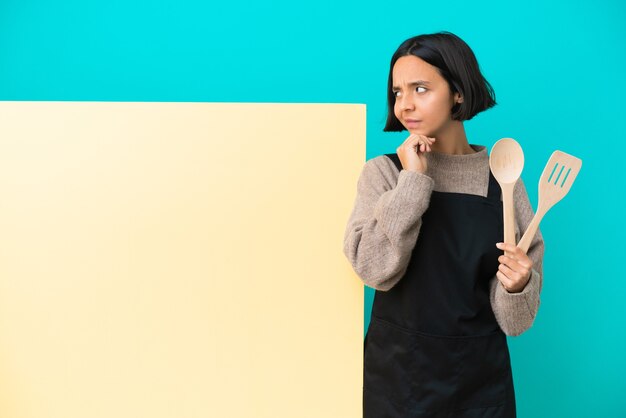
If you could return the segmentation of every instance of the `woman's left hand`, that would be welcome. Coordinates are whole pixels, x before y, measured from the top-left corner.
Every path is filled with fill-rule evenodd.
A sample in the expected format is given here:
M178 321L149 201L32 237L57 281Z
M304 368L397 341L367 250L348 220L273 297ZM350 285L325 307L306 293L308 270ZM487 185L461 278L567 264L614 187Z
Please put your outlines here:
M497 259L500 263L499 268L496 275L506 290L510 293L518 293L523 290L531 277L533 262L522 249L514 245L503 243L497 243L496 246L500 249L505 251L507 255L502 255Z

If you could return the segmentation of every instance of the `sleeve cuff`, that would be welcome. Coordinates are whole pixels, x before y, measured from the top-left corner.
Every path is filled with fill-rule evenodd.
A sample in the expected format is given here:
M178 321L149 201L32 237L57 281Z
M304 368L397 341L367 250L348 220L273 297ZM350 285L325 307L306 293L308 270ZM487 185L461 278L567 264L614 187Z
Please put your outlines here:
M401 191L402 198L417 201L427 201L434 187L434 181L430 176L415 171L402 169L399 174L396 187Z

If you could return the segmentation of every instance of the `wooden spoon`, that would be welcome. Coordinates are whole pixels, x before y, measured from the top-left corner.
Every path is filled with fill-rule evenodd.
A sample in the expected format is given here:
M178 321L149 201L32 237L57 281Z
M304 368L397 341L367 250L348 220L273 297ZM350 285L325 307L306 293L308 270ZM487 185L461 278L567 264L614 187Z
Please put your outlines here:
M490 168L502 191L504 230L504 242L509 244L516 245L515 238L515 219L513 195L515 184L520 176L524 166L524 156L523 151L519 143L512 138L502 138L495 143L491 151L489 162Z
M537 211L519 242L516 246L527 252L531 242L535 235L541 220L548 210L568 193L582 165L582 160L576 157L558 150L554 151L544 169L540 178L538 191L539 199Z

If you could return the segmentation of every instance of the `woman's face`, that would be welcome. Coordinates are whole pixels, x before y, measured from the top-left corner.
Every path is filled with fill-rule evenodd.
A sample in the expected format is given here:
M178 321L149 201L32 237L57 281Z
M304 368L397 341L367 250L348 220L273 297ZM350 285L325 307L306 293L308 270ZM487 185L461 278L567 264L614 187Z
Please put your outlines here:
M394 113L397 118L408 131L436 138L438 133L444 132L451 122L451 109L457 101L463 101L458 92L453 95L446 80L440 75L436 67L413 55L407 55L398 59L394 65L392 73L393 91L395 96Z

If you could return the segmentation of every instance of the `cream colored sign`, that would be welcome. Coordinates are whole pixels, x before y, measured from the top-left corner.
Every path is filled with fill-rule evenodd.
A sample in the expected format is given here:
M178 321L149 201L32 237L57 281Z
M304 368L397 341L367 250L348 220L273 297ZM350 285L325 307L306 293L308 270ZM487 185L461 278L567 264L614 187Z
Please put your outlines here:
M360 417L362 389L363 287L342 254L342 237L355 195L356 179L365 159L365 105L341 104L41 102L0 102L0 417L15 418L210 417L299 418Z

